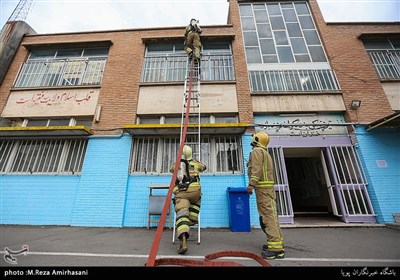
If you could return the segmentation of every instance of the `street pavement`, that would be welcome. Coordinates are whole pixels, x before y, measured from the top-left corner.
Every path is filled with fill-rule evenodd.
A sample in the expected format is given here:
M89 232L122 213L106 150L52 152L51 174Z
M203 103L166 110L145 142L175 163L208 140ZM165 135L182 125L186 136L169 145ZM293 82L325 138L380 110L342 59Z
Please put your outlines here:
M200 244L196 236L197 231L192 229L188 253L183 256L177 254L178 242L172 243L172 230L167 228L163 230L159 246L154 246L153 242L156 235L156 228L114 228L92 227L48 226L32 226L0 225L0 248L2 257L0 263L3 273L27 273L29 268L44 267L50 268L75 267L93 269L101 267L117 268L130 267L145 267L152 247L158 248L156 259L177 258L191 260L203 261L206 255L222 251L242 251L260 255L262 246L265 241L265 236L261 229L252 228L250 232L233 232L228 228L201 228ZM393 278L394 274L400 275L400 230L387 227L350 227L291 228L282 228L285 241L285 258L280 260L267 260L272 267L294 267L300 268L336 267L336 273L344 277L349 273L354 275L358 273L386 275L387 279ZM220 261L232 261L241 265L251 267L260 267L260 264L251 259L240 257L219 258ZM13 251L14 263L11 259L6 249Z

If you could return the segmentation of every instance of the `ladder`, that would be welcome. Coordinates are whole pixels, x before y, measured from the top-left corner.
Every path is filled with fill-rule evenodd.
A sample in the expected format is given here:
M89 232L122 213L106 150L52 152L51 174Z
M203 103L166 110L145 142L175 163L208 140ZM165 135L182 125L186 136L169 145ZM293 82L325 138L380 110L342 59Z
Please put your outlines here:
M146 266L154 266L157 253L163 229L165 224L166 218L171 201L172 193L176 180L183 148L185 143L192 146L192 154L196 159L200 161L200 110L200 65L195 63L194 62L194 58L191 59L187 58L185 78L182 111L182 118L180 138L180 144L177 159L175 162L175 166L162 212L158 225L157 230L148 259ZM173 241L175 243L176 223L176 213L174 210ZM200 214L197 227L198 231L198 243L200 243Z
M201 161L201 149L200 126L201 122L200 111L200 91L201 69L200 63L195 63L194 55L191 60L188 56L186 67L182 111L181 126L180 141L181 147L185 144L189 145L192 149L192 155L194 159ZM175 243L176 235L176 214L174 211L172 243ZM198 219L198 223L192 227L197 228L197 243L200 244L200 213ZM186 133L184 133L185 119L188 113L188 120L186 129Z
M200 63L195 63L195 59L193 55L193 59L188 58L186 64L186 68L183 99L182 112L181 125L180 142L188 145L192 148L193 158L201 162L201 148L200 129L201 119L200 114L201 110L200 105L200 91L201 69ZM185 115L189 111L189 117L187 127L186 135L183 135L183 131ZM189 99L189 93L191 98ZM189 110L186 108L189 107Z

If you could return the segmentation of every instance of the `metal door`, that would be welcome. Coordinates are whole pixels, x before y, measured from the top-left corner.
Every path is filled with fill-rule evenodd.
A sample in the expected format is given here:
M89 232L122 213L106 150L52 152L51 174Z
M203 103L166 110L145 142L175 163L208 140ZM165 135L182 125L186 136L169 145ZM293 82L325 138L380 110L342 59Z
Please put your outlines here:
M358 156L353 146L347 145L345 146L328 146L324 151L325 164L328 166L327 171L327 182L329 182L328 188L331 188L332 200L332 204L337 210L337 215L341 216L342 220L347 223L376 223L376 217L367 190L367 181Z
M289 188L288 181L284 157L283 150L281 146L278 147L268 147L268 151L272 157L274 168L274 187L276 192L277 202L277 210L279 217L280 223L287 223L294 224L293 215L293 211Z

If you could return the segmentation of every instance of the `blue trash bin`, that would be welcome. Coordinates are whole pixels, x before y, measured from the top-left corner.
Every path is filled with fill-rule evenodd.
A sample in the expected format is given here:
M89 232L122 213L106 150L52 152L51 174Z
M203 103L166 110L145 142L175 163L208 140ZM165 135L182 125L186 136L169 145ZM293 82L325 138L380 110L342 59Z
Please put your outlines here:
M230 227L232 232L251 232L250 223L250 214L249 199L249 195L247 192L247 188L236 188L228 187L227 189L229 200L229 215Z

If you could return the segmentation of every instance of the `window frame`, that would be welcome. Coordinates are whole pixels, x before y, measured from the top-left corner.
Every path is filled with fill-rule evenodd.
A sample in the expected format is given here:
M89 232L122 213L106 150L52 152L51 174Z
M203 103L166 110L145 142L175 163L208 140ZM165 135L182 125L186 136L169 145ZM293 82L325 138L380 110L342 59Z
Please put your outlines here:
M83 165L88 143L88 138L77 138L64 139L59 138L31 139L12 139L0 140L0 162L2 162L0 174L25 175L80 175L82 171ZM71 164L74 167L71 171Z
M108 57L109 47L104 47L100 48L81 48L59 49L31 50L27 59L22 65L13 86L16 88L53 87L79 86L86 85L101 85L102 80L105 67ZM67 52L72 50L80 51L80 55L61 56L57 54L63 51ZM46 52L50 53L47 55L35 55L35 53ZM99 50L97 54L94 50ZM88 56L85 52L89 52Z
M153 136L133 136L129 171L131 175L165 175L170 174L169 169L175 162L179 147L180 141L179 136L170 136L157 137ZM242 146L242 141L240 135L201 135L201 154L200 159L196 156L197 152L197 147L193 147L193 157L199 160L207 166L205 174L215 174L219 175L230 174L243 174L244 170L244 164ZM222 144L226 150L226 145L231 145L235 145L235 152L230 154L230 156L235 155L235 170L228 170L233 166L228 164L229 155L227 152L229 148L225 151L221 148ZM139 157L144 158L145 163L141 163L137 169ZM151 163L153 170L144 170L142 166L150 166ZM143 141L151 141L153 146L144 145ZM154 151L155 156L150 154L144 154L144 151ZM190 143L190 138L186 140Z
M265 64L282 63L307 63L303 55L308 54L308 63L328 63L327 56L320 37L308 3L306 2L287 2L265 3L239 3L239 10L242 27L243 38L247 38L246 33L255 33L257 43L249 46L244 40L244 45L246 56L246 60L248 64L255 63ZM292 39L302 39L308 52L306 53L295 53L293 49ZM308 44L306 38L304 31L315 31L318 37L318 44ZM274 47L274 52L271 50L266 53L262 52L261 47L263 40L272 40ZM280 61L284 58L279 56L279 50L283 48L290 50L293 61ZM287 24L296 24L300 28L301 36L297 36L291 37ZM310 47L318 47L322 49L324 57L317 60L313 60L313 54L310 50ZM261 32L258 28L262 25L269 25L270 37L260 37ZM295 13L296 21L285 18L285 12L291 10ZM276 33L281 35L285 34L286 40L285 44L277 42ZM264 10L267 14L267 19L260 21L256 14ZM244 25L244 21L253 21L254 29L246 29L246 25ZM300 5L305 5L307 13L301 12L298 7ZM282 28L275 26L281 18L283 22ZM254 56L257 52L257 58L249 57L249 53L252 49ZM313 24L312 29L305 25L305 19L308 24ZM271 14L271 7L275 7L275 13Z

